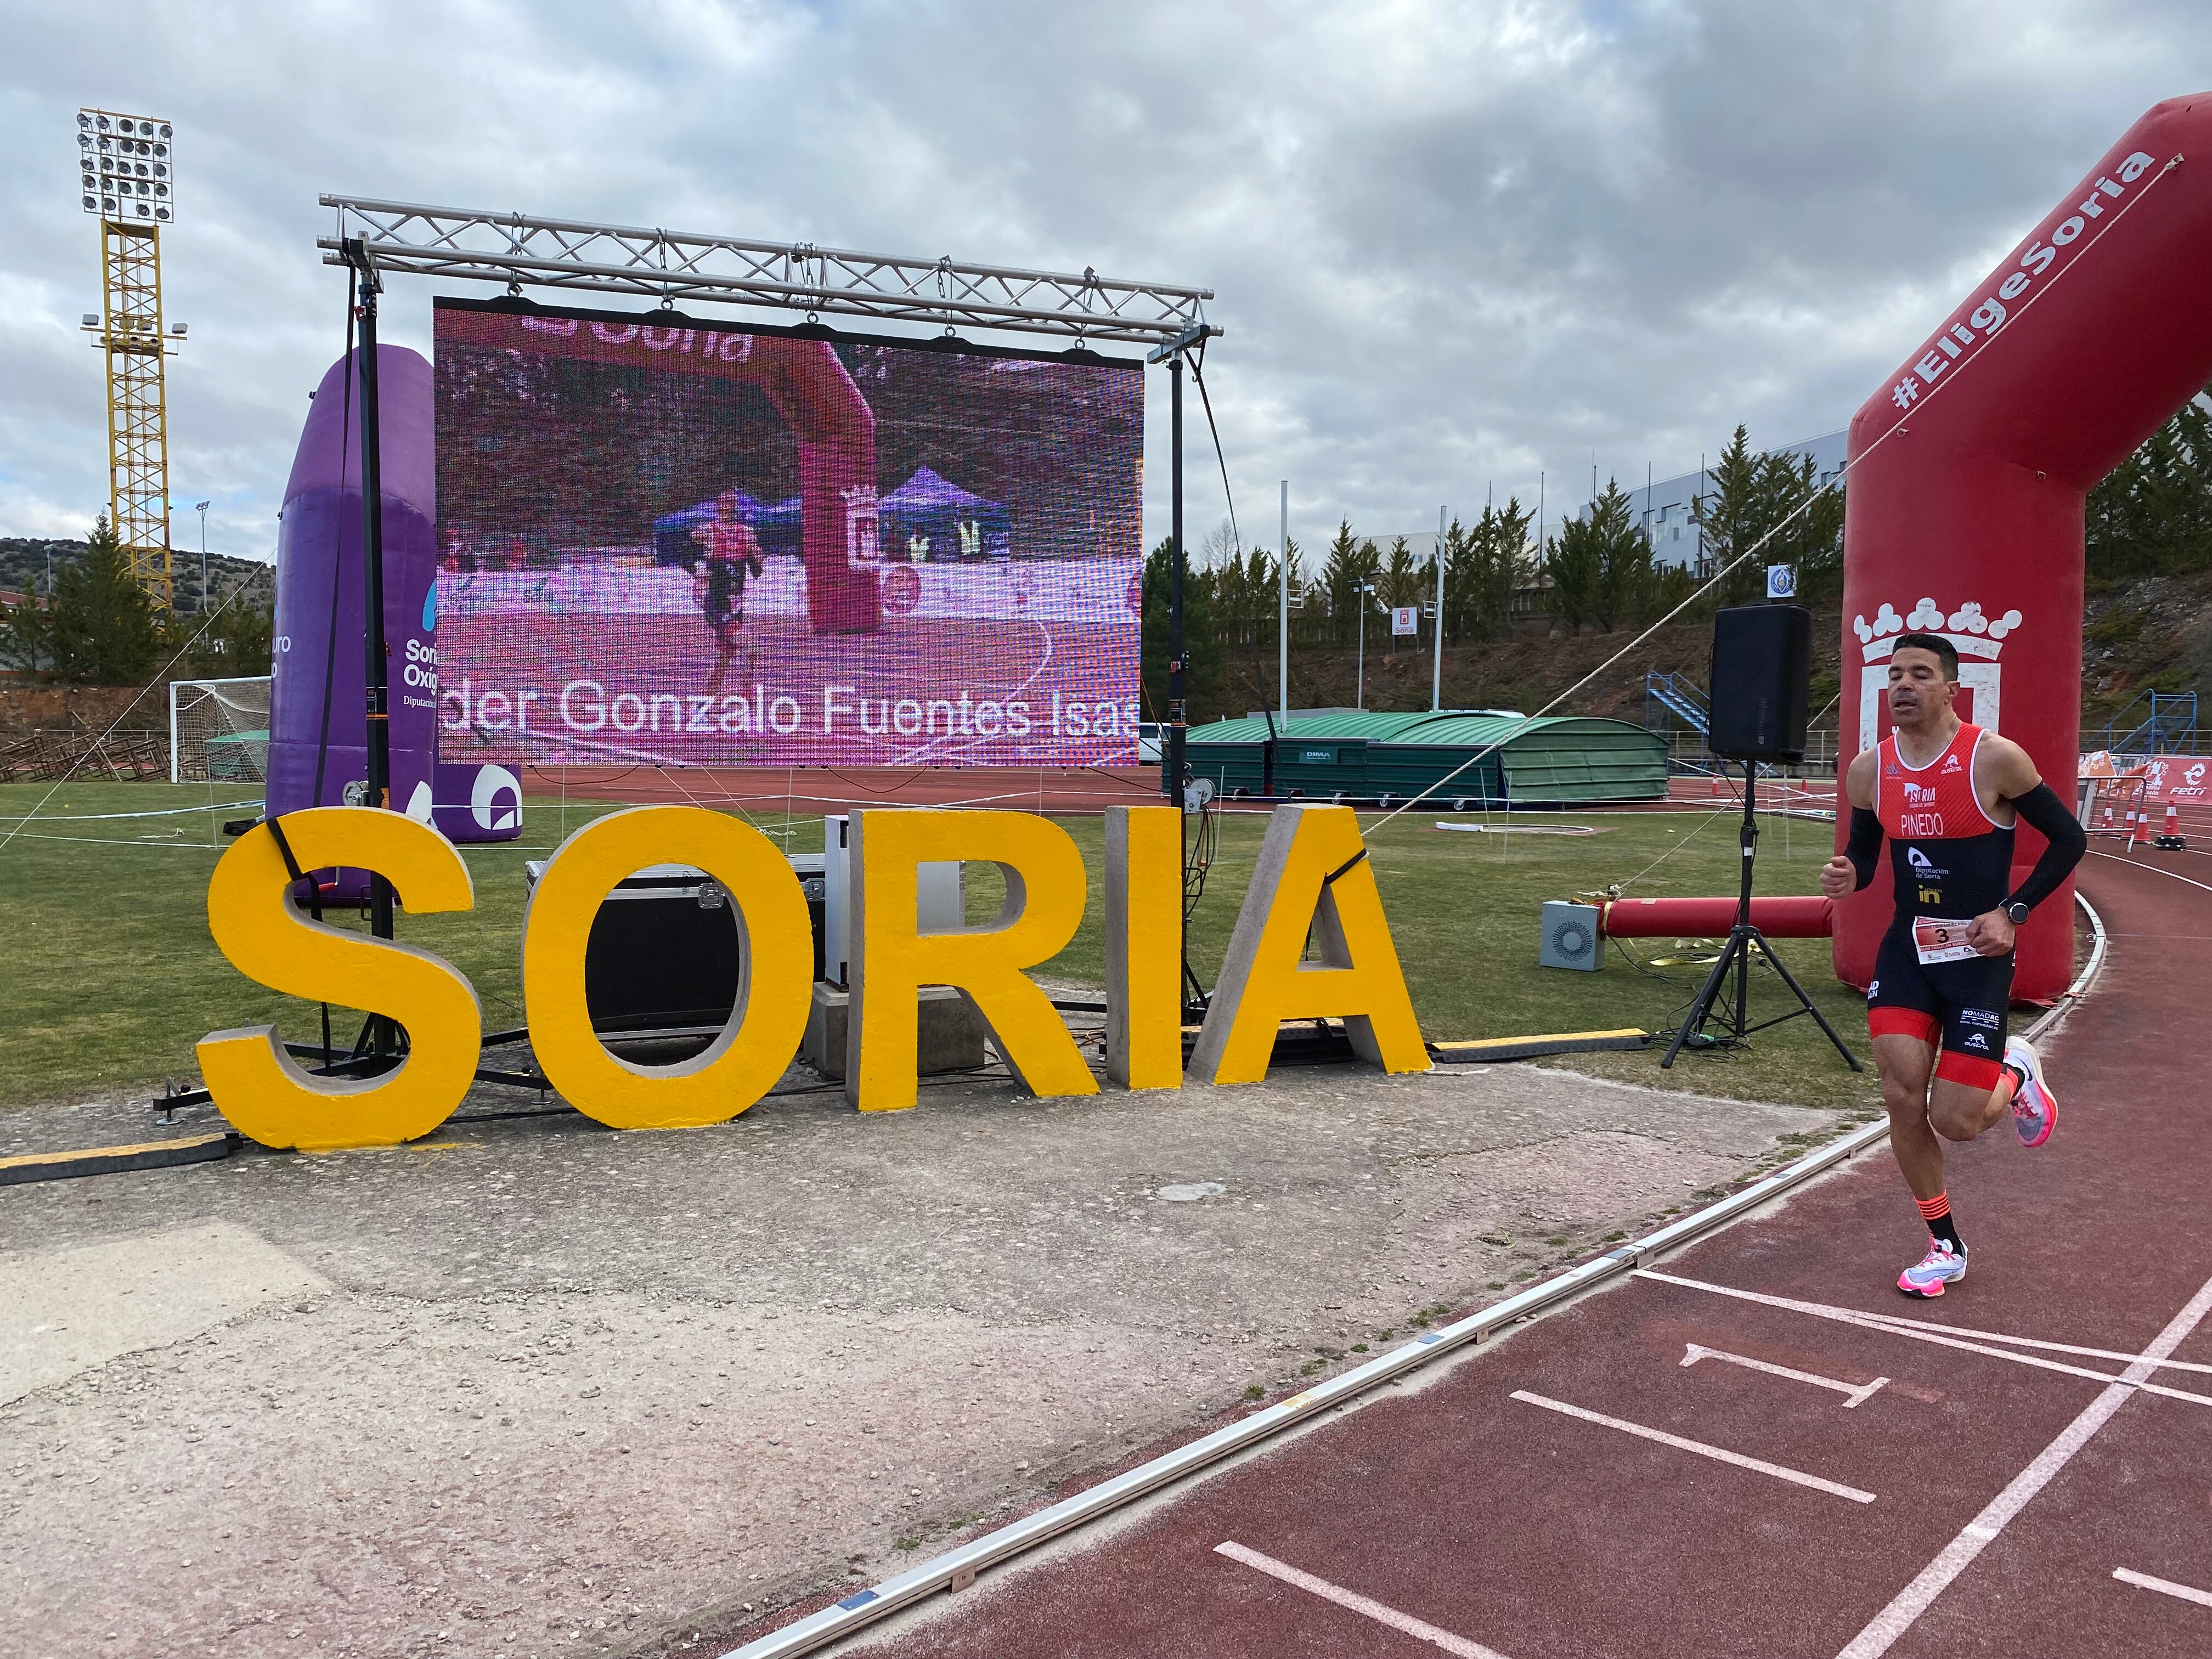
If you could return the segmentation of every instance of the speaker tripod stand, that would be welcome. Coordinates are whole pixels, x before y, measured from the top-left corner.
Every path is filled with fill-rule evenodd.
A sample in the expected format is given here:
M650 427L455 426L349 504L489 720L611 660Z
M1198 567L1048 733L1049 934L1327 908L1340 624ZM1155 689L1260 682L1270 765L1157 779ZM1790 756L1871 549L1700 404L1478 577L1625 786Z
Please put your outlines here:
M1744 762L1743 817L1740 831L1741 878L1737 916L1724 948L1661 1062L1662 1068L1670 1067L1682 1048L1694 1040L1702 1048L1737 1045L1753 1033L1808 1014L1856 1073L1864 1068L1750 920L1755 848L1759 832L1755 816L1756 761ZM1747 1005L1753 949L1777 973L1796 999L1799 1006L1755 1024L1749 1022ZM1732 1010L1723 995L1723 986L1732 970L1734 976ZM1709 1024L1718 1025L1717 1034L1705 1030Z

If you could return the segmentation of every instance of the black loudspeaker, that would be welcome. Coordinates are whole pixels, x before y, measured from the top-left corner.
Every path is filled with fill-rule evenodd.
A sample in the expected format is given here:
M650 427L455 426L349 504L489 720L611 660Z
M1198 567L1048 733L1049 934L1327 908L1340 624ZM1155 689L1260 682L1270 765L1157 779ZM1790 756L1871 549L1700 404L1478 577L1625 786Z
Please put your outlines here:
M1735 760L1794 763L1802 761L1806 746L1811 659L1812 614L1802 606L1761 605L1723 609L1715 617L1711 676L1709 749L1717 756Z

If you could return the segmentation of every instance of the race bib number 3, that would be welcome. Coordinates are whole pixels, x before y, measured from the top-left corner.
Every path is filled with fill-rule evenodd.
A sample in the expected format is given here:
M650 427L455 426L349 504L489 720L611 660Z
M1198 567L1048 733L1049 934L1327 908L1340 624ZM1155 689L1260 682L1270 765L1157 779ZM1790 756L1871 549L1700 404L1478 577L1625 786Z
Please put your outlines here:
M1967 940L1969 921L1918 916L1913 922L1913 935L1917 959L1924 964L1977 959L1979 954Z

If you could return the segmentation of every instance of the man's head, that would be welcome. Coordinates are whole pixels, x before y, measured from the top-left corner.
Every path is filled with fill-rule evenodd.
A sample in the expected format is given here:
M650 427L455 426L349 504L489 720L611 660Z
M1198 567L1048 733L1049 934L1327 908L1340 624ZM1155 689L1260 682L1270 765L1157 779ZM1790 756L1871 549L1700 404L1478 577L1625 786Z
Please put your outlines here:
M1956 649L1949 640L1933 634L1910 633L1899 635L1893 645L1888 668L1888 702L1893 724L1910 732L1926 729L1938 722L1950 710L1958 690L1959 663Z
M719 517L726 523L736 520L739 508L739 495L738 491L732 489L722 492L718 498Z

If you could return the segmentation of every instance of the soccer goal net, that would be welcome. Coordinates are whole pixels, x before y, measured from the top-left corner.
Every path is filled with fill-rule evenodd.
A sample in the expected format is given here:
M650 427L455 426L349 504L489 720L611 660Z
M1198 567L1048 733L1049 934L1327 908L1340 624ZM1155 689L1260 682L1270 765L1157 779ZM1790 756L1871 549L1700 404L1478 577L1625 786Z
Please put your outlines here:
M264 781L270 735L270 678L258 677L172 682L169 690L170 771L172 782L224 781L256 782Z

